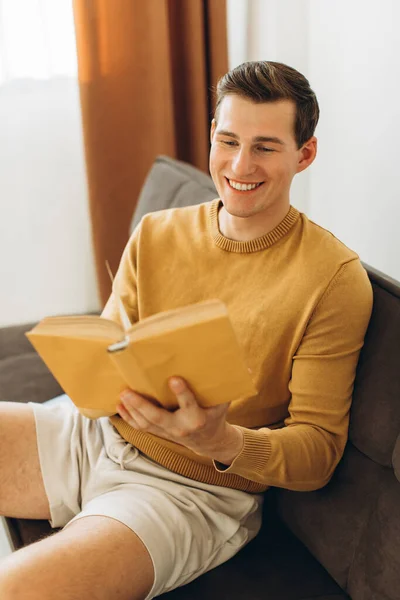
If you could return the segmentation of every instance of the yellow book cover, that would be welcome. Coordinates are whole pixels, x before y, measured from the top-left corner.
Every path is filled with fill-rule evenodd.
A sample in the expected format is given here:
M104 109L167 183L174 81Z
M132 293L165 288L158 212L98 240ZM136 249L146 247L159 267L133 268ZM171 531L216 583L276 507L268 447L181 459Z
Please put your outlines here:
M159 313L141 320L132 326L125 322L125 329L115 322L98 316L83 315L79 316L47 317L26 334L34 347L65 392L84 415L93 418L115 414L120 393L127 387L157 401L168 410L178 408L177 399L168 387L168 378L174 375L182 376L188 383L202 406L207 407L248 397L257 394L225 305L219 299L199 303Z

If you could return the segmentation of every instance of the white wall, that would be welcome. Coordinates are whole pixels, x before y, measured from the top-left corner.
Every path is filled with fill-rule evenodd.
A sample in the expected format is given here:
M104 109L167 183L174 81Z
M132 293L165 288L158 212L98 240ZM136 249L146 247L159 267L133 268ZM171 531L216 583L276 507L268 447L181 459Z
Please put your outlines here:
M398 161L400 134L400 35L400 1L391 0L310 0L309 52L309 74L320 100L322 111L321 123L318 129L319 156L311 175L309 213L311 218L331 230L348 245L356 250L365 262L400 280L400 182Z
M76 78L65 77L48 80L16 80L0 85L0 326L35 320L51 314L64 314L96 310L99 306L96 289L93 254L90 237L86 180L78 87Z
M310 169L296 178L293 188L292 202L312 219L328 229L359 254L362 260L400 280L400 236L398 232L400 217L400 179L397 173L397 149L400 136L400 84L398 74L400 70L400 2L396 0L246 0L228 0L230 68L246 60L275 60L289 64L305 74L317 94L321 110L321 120L316 132L319 140L319 151L317 159Z

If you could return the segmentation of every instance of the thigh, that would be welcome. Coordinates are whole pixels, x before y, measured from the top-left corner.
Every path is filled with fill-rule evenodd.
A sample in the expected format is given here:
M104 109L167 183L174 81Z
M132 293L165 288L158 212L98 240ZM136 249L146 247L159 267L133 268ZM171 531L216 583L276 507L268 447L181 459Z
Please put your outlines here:
M152 561L145 547L136 534L120 522L111 518L100 516L91 516L75 521L62 531L22 549L7 557L0 565L0 596L2 600L71 600L131 600L144 600L152 586L154 573Z
M11 402L0 402L0 515L19 518L50 519L50 510L40 466L36 434L34 414L30 405Z

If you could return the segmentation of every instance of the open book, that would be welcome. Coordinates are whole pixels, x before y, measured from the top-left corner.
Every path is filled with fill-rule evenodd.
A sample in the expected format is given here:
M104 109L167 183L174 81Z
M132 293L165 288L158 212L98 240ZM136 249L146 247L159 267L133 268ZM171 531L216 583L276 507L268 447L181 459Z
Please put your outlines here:
M168 378L174 375L183 377L188 383L202 406L207 407L252 396L257 393L243 358L242 351L236 337L225 305L220 300L211 300L152 315L131 325L120 301L122 326L115 322L98 316L70 316L45 318L26 335L36 350L67 394L83 414L91 418L115 415L120 393L127 387L157 401L166 408L173 409L179 407L176 398L168 386Z

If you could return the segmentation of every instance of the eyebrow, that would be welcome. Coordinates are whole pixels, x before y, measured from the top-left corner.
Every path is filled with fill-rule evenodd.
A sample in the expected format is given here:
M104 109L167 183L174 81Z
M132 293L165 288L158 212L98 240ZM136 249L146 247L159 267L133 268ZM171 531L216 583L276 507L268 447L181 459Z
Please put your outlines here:
M278 144L282 145L286 145L284 143L280 138L272 136L257 136L253 138L253 142L266 142ZM223 135L231 137L235 139L239 139L238 135L232 132L225 130L217 130L216 133L218 135Z

